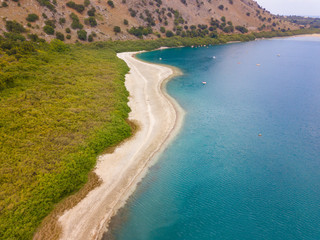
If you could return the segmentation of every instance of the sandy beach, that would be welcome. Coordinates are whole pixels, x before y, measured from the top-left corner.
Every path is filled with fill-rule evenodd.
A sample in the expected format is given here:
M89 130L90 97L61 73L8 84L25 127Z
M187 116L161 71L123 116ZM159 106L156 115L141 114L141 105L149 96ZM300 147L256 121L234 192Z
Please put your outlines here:
M128 104L132 110L129 115L129 120L133 121L138 124L139 129L134 136L117 147L113 153L104 155L99 158L95 171L98 176L102 179L103 183L98 187L89 193L80 203L73 208L67 211L60 217L59 221L62 226L62 234L61 239L78 240L82 240L99 239L107 228L109 220L116 214L117 210L123 206L128 198L134 191L138 182L144 177L148 169L156 160L160 152L164 150L168 144L176 135L181 127L183 119L184 113L180 106L168 95L164 89L165 83L173 76L178 73L175 69L164 66L146 63L138 60L132 56L137 53L132 52L130 53L121 53L117 56L124 60L130 68L130 72L126 76L126 80L125 84L130 94L129 100Z

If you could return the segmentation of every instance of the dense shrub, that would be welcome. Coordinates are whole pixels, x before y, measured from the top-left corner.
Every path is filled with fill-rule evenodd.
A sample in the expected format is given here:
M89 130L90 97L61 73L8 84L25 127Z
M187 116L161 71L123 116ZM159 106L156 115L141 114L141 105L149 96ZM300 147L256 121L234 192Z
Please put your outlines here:
M95 18L94 17L90 17L86 19L84 20L86 21L84 21L86 25L91 25L89 26L93 27L97 26L97 22Z
M87 11L88 16L95 16L96 9L93 7L91 9Z
M30 22L34 22L38 20L39 20L39 16L36 14L28 14L27 18L25 19Z
M84 0L84 6L87 7L90 5L90 0Z
M71 28L74 29L82 29L83 27L83 25L81 24L79 19L77 15L73 13L72 14L71 12L70 17L72 20Z
M169 30L167 31L166 32L166 37L173 37L174 35L175 34L171 31Z
M48 25L46 25L43 27L43 31L47 34L50 35L53 35L55 31L53 27Z
M80 4L76 4L75 2L71 1L70 1L66 3L66 7L67 6L73 9L74 9L78 12L81 13L83 12L85 8L84 5Z
M160 31L161 33L165 33L165 31L166 31L164 27L162 27L164 26L160 27Z
M83 41L86 41L87 39L87 32L84 30L81 30L77 31L78 38Z
M56 20L46 20L45 23L47 25L53 27L51 28L56 28L55 21Z
M113 29L115 33L120 33L121 32L121 28L118 26L114 26L114 29Z
M64 18L59 18L59 24L62 25L66 23L66 19Z
M108 0L108 2L107 2L110 7L114 8L115 6L114 7L114 2L112 0Z
M217 7L221 10L224 10L224 5L220 5Z
M64 34L60 32L56 32L56 38L61 41L64 41L65 39Z
M129 23L127 19L124 19L123 23L125 24L123 25L128 25Z
M7 31L17 33L21 33L26 32L26 29L19 23L15 21L6 21L6 27Z
M37 1L41 6L45 6L46 7L50 10L54 12L56 12L55 6L49 1L51 0L37 0Z
M242 33L247 33L248 31L248 29L242 26L236 26L235 29Z
M70 28L67 28L65 29L66 33L71 33L71 32Z

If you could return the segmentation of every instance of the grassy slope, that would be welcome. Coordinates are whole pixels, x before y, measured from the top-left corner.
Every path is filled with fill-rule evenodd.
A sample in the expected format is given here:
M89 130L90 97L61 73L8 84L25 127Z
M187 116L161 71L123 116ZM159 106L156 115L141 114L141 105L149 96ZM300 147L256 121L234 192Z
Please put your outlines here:
M65 196L75 191L86 182L88 173L95 164L97 154L102 152L105 148L119 142L130 135L131 131L125 120L129 111L127 104L127 98L128 94L124 86L124 76L129 69L124 62L117 58L115 52L107 49L99 50L79 48L74 46L70 52L64 53L43 52L36 56L23 59L10 70L16 74L14 87L5 89L0 92L0 177L1 188L0 197L0 239L30 239L35 229L43 218L52 210L54 205Z
M246 41L253 40L257 37L289 36L293 34L313 33L318 31L299 30L299 31L283 33L279 32L242 35L221 36L217 39L207 38L182 38L176 37L152 41L102 42L84 46L72 45L70 52L58 53L45 49L33 56L23 58L16 62L12 59L12 64L0 64L0 68L10 68L5 72L13 76L14 82L13 86L0 91L0 214L0 239L30 239L44 217L53 209L55 204L76 191L86 182L89 171L94 167L97 155L109 146L116 144L131 134L131 130L125 120L130 109L126 106L128 94L124 86L124 76L127 72L128 68L125 63L117 58L115 52L145 50L150 50L163 46L169 47L225 43L229 41ZM1 61L4 57L11 58L3 55Z

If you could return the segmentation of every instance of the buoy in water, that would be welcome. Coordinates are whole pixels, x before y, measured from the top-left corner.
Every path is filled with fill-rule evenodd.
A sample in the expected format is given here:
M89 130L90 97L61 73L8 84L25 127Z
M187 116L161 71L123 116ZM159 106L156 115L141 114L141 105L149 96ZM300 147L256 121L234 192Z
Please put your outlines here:
M162 58L159 58L159 60L162 60Z
M216 56L211 57L214 59L216 59Z
M257 135L260 137L263 135L260 133Z

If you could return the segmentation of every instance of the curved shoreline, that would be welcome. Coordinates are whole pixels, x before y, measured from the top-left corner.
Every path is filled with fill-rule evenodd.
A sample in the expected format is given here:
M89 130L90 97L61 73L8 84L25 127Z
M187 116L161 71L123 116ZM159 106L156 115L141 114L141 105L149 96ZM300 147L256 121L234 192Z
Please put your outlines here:
M139 131L132 137L117 147L113 153L100 156L96 167L95 172L102 180L102 184L93 190L77 205L73 208L67 211L60 217L59 221L62 226L62 235L60 239L75 239L79 240L100 239L107 228L110 220L125 203L129 197L134 191L137 185L145 175L148 169L158 158L160 154L176 136L182 125L184 115L184 111L174 99L168 95L165 89L165 84L173 77L180 74L175 68L148 63L138 60L132 56L139 52L129 52L116 55L126 62L130 69L130 71L126 76L125 84L130 94L128 104L131 109L128 119L139 124Z

